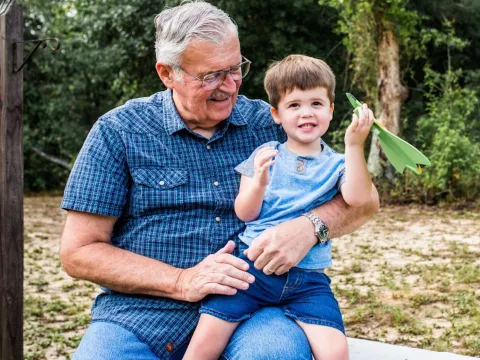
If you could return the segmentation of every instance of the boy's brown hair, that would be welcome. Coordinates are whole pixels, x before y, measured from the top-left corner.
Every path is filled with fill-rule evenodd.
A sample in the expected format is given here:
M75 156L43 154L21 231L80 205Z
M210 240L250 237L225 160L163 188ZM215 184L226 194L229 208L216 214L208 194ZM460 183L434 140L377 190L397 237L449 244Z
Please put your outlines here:
M335 75L329 66L322 60L303 55L290 55L283 59L270 65L266 73L264 81L264 87L268 95L271 106L277 109L279 103L282 97L295 89L306 90L318 87L322 87L326 88L330 102L333 104L335 96Z

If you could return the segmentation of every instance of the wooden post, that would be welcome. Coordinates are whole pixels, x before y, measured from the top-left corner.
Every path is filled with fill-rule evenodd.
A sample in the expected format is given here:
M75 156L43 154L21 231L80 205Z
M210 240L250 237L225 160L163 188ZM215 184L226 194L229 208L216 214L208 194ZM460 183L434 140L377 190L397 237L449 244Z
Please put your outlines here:
M22 127L22 110L23 72L13 72L23 63L23 44L17 42L23 42L23 20L21 7L14 2L3 16L0 16L0 185L0 360L23 360L23 150Z

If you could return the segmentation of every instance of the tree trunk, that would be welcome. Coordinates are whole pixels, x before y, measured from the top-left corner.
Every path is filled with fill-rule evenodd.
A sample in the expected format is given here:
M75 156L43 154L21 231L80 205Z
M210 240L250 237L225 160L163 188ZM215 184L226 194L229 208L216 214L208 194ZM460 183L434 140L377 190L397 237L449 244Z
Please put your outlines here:
M399 48L395 36L392 31L387 30L382 33L378 49L378 66L379 70L378 79L378 97L379 101L375 112L380 115L376 118L384 127L396 135L400 135L400 117L402 104L408 96L408 89L401 84L399 56ZM373 135L368 161L368 168L371 174L375 177L387 175L385 172L389 167L386 166L385 157L381 152L377 137Z
M14 2L0 9L6 13L0 16L0 360L23 360L23 252L24 248L23 237L23 194L24 182L22 124L23 102L23 70L15 72L23 62L23 35L24 23L21 7Z

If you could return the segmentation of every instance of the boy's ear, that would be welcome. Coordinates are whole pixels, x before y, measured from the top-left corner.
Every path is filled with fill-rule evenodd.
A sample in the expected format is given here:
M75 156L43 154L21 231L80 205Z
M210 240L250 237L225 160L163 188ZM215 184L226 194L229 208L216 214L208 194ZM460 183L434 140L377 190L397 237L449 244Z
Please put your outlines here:
M159 62L157 62L155 66L158 75L160 79L166 87L170 89L173 88L174 79L174 75L173 68L170 66L166 64Z
M271 107L270 110L272 117L273 118L275 123L277 124L281 124L281 122L278 116L278 111L273 107Z
M334 106L334 103L331 103L330 110L330 122L333 118Z

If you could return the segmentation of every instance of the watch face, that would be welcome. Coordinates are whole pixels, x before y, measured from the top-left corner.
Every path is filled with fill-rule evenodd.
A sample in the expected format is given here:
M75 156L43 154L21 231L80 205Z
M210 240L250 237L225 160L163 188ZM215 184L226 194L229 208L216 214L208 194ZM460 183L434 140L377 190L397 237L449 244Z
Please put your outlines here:
M317 232L317 236L322 240L324 240L324 241L328 239L328 229L327 227L323 225L324 226L320 226Z

